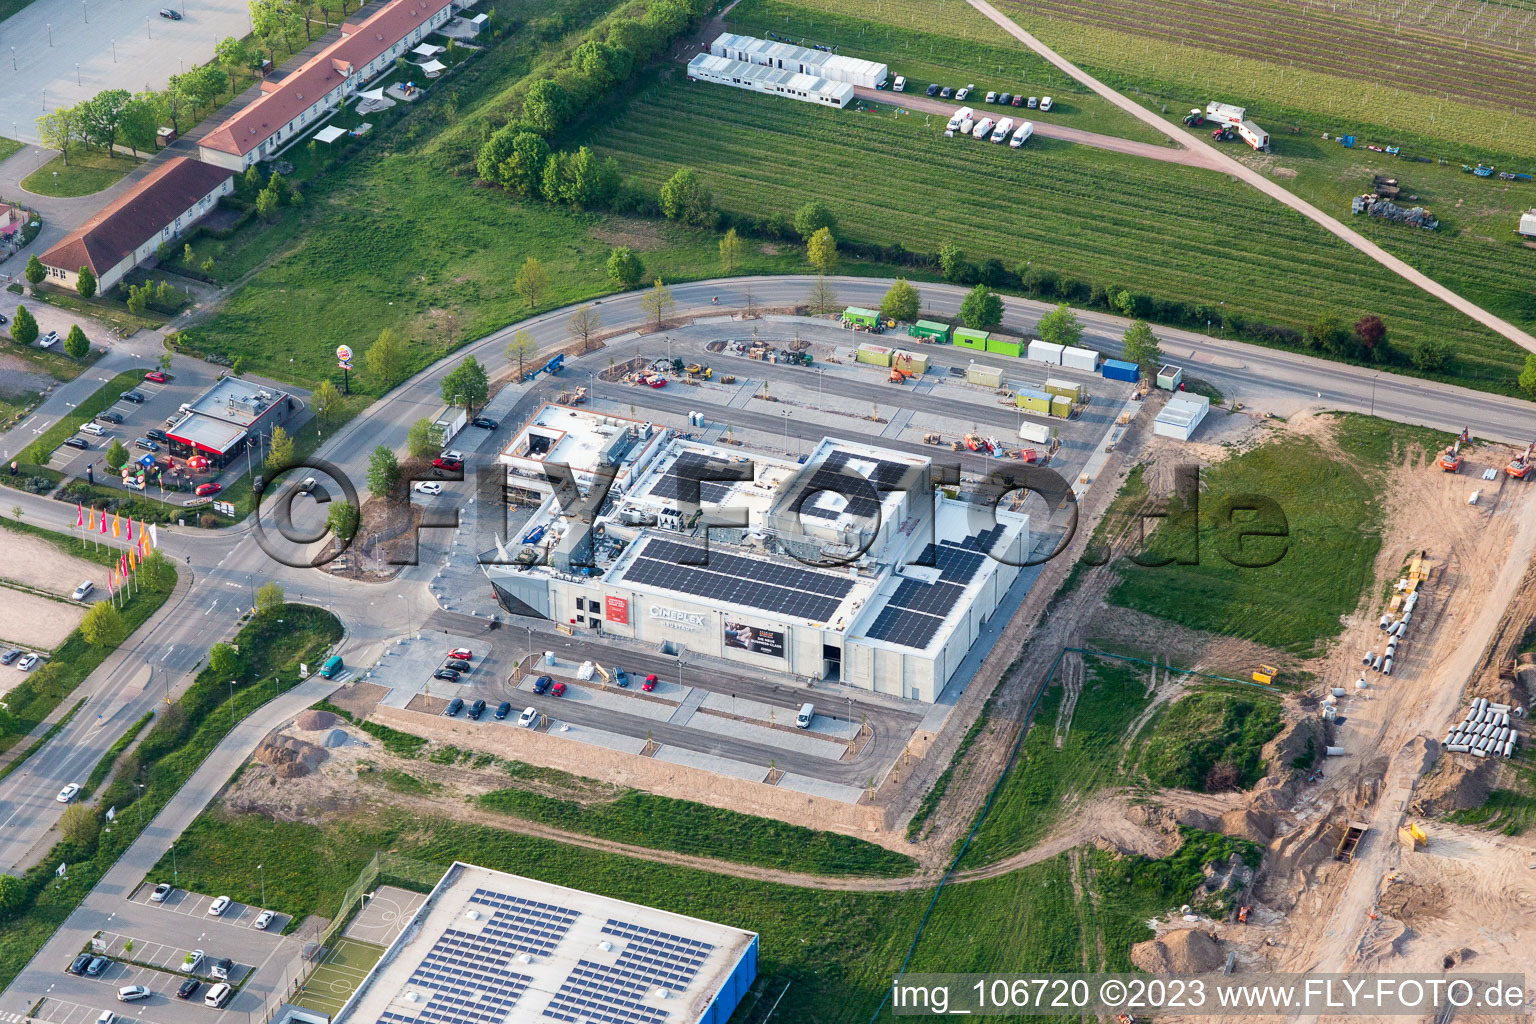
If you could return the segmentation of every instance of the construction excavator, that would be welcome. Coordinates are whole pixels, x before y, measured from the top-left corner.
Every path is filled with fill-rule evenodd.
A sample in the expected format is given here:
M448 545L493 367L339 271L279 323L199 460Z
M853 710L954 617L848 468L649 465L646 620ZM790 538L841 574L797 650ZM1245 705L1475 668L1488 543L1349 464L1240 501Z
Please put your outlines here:
M1453 445L1445 449L1440 458L1439 465L1444 472L1455 473L1459 471L1463 461L1461 450L1462 439L1458 438Z
M1518 456L1506 466L1505 471L1507 475L1513 478L1523 480L1528 478L1536 467L1536 442L1532 442L1522 454Z

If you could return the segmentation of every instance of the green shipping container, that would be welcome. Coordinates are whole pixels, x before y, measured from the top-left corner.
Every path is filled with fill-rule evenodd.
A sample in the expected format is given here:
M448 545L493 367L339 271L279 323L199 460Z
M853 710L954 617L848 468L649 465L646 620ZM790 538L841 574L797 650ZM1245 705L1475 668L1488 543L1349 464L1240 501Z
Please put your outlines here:
M988 336L986 342L986 351L1017 357L1021 355L1021 343L1017 340L1010 340L993 336Z
M870 327L876 326L879 320L879 315L877 311L856 307L847 307L842 316L843 321L861 326Z
M1070 416L1073 405L1072 401L1067 397L1056 396L1051 399L1049 414L1055 417L1066 418Z
M1030 389L1021 389L1015 394L1016 406L1019 408L1042 414L1050 414L1052 397L1046 393Z
M945 324L926 320L920 320L909 326L908 331L909 336L920 338L927 338L942 343L947 343L950 338L951 327Z
M869 344L864 344L859 346L856 352L856 362L882 366L891 366L891 348Z
M987 332L977 331L966 328L956 328L952 336L954 345L980 351L985 351L987 347L987 340L989 336Z
M1073 382L1056 379L1047 379L1044 385L1044 389L1049 395L1064 397L1075 403L1082 401L1082 392L1081 385Z

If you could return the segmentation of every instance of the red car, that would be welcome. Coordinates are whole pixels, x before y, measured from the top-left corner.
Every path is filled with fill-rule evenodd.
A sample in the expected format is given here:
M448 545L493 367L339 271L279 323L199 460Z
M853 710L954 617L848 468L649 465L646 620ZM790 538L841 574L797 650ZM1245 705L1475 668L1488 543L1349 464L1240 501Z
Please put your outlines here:
M665 378L656 375L650 382L650 386L653 388L662 388L666 386L667 382Z
M144 380L151 382L164 384L168 382L169 378L164 372L158 370L154 370L145 374Z
M434 468L447 471L460 471L463 467L463 461L459 458L452 458L445 455L435 458L432 464Z
M550 692L553 697L562 697L566 691L566 685L562 682L555 682L551 688Z
M471 661L473 657L472 650L465 648L456 648L449 651L448 658L453 659L467 661Z
M658 677L654 674L648 674L642 684L642 690L648 692L653 690L658 682Z
M218 494L222 489L221 484L216 482L209 482L196 486L195 493L198 497Z

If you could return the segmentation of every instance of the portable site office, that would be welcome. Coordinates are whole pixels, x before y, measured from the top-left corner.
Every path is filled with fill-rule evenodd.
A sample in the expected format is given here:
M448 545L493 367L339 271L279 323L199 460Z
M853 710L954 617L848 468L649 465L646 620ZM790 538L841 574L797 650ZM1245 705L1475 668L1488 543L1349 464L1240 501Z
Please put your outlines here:
M930 340L942 343L948 342L950 338L951 327L945 324L926 320L919 320L908 327L908 333L911 337Z

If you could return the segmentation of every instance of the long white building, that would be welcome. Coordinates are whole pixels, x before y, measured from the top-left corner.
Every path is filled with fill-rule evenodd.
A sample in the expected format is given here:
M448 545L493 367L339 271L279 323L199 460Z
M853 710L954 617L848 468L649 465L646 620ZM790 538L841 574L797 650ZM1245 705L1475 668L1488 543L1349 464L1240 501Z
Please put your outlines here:
M886 82L889 74L887 64L839 55L826 51L797 46L792 44L730 33L722 33L712 42L710 50L712 55L751 64L812 75L830 81L877 89Z
M809 74L756 65L700 52L688 64L689 79L731 86L839 108L845 108L854 98L854 87L848 83L835 82Z

